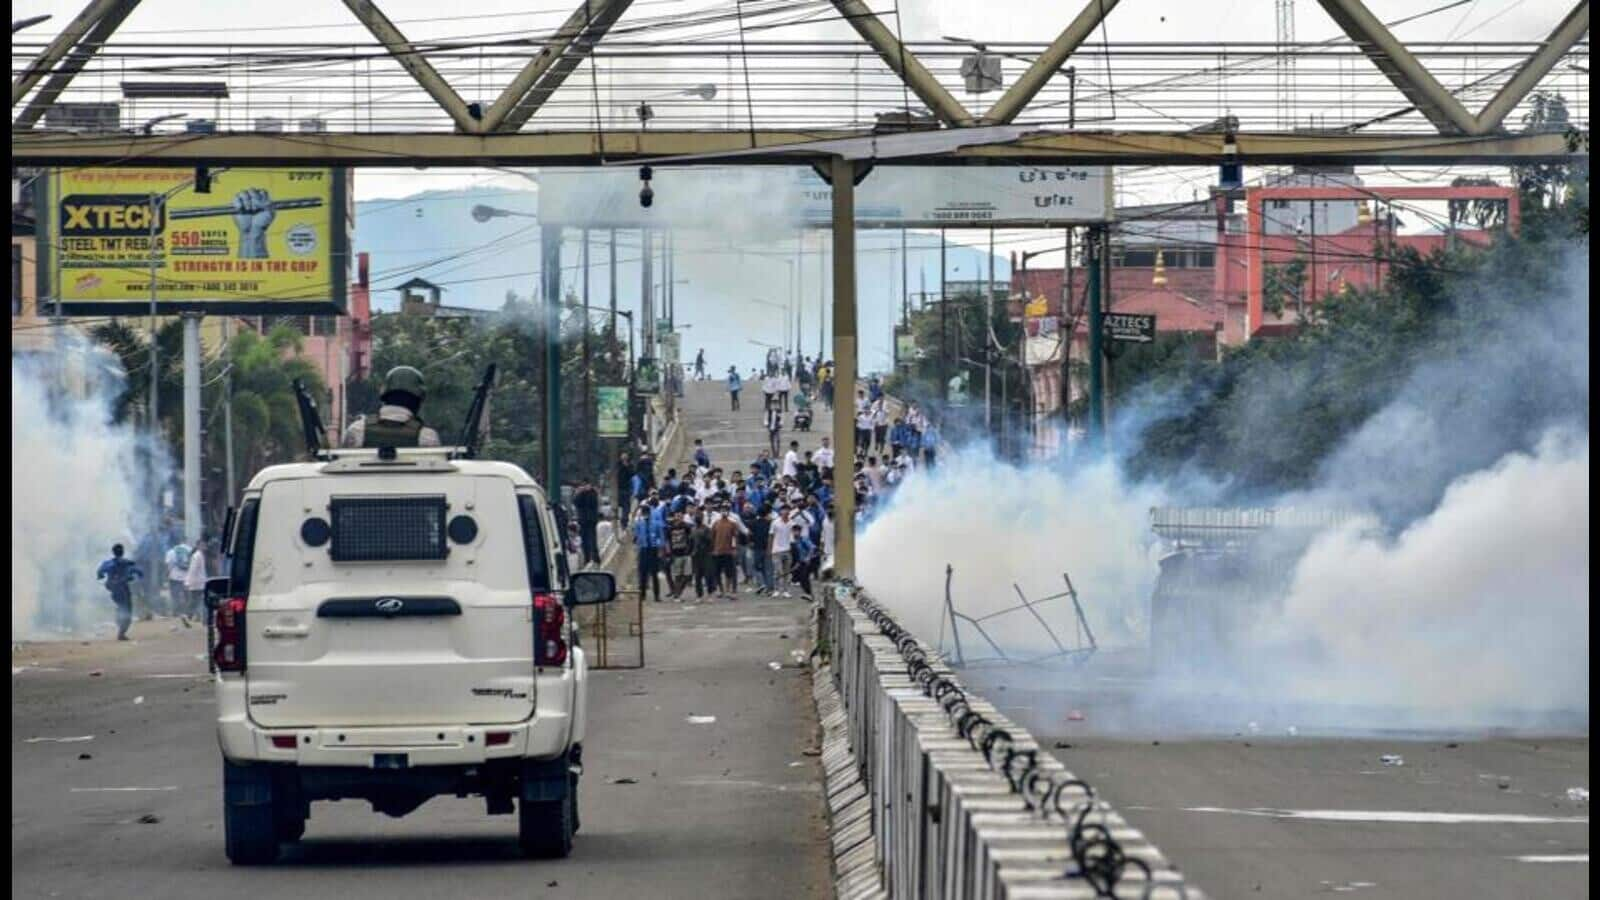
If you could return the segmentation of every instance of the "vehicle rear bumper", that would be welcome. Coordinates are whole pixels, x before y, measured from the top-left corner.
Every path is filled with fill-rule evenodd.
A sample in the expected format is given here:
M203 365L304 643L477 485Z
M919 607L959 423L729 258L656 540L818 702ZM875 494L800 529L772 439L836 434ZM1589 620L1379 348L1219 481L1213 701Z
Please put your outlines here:
M404 767L474 764L492 760L522 758L550 759L566 752L571 723L567 711L544 710L524 722L486 725L414 725L402 727L329 727L265 728L250 721L241 703L232 711L225 702L218 721L218 739L223 754L228 760L282 763L300 766L333 766L375 768L403 763ZM293 737L293 748L274 746L273 737ZM503 742L490 745L491 735L498 739L504 734Z

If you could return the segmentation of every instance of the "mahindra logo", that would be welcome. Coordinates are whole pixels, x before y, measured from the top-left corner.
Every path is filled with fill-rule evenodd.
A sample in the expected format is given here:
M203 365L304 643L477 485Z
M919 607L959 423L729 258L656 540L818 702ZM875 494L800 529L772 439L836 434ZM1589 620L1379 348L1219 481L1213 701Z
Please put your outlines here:
M400 598L394 597L379 598L375 602L375 607L378 611L391 615L399 613L404 606L404 602Z

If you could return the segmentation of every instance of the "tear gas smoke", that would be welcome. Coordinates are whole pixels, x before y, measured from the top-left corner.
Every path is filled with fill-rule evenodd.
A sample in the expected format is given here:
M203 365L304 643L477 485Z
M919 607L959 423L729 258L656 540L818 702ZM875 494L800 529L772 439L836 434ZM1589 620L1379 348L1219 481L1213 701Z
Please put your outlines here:
M111 403L125 379L111 353L82 340L66 339L58 352L12 356L12 396L13 418L12 556L13 640L55 638L92 630L95 623L112 619L110 596L95 578L96 568L118 541L134 554L138 544L134 537L148 532L152 506L139 490L146 477L141 468L149 441L130 426L111 423Z
M1545 730L1588 729L1588 259L1584 248L1572 252L1547 301L1476 323L1463 351L1417 361L1389 402L1327 455L1312 489L1276 498L1250 498L1253 506L1350 511L1357 518L1300 541L1273 602L1251 609L1223 658L1188 659L1181 675L1156 679L1136 665L1133 691L1113 714L1114 730L1232 732L1267 710L1298 716L1299 729L1475 729L1500 726ZM1152 594L1163 549L1150 529L1149 507L1212 505L1219 486L1186 482L1130 483L1114 462L1012 466L997 462L985 449L966 448L936 470L910 478L862 536L858 567L862 583L930 644L940 636L946 562L955 567L955 607L973 617L1017 604L1012 581L1033 597L1060 591L1059 572L1070 571L1102 647L1129 648L1116 664L1102 652L1085 673L1032 669L1005 676L1013 686L1030 686L1039 728L1056 727L1070 706L1048 692L1074 690L1146 651ZM1051 646L1028 616L995 619L984 627L1015 657L1043 653ZM1302 411L1269 385L1261 401L1274 409L1260 427L1291 427ZM1072 630L1069 606L1045 613L1058 633ZM1147 408L1121 410L1124 424L1152 417ZM969 658L979 640L963 628Z

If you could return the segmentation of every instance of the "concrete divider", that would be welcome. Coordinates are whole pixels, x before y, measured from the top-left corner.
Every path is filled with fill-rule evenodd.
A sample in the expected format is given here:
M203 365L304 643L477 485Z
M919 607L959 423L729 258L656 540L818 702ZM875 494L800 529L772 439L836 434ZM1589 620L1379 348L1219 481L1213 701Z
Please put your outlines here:
M835 852L836 891L839 897L927 898L931 900L1061 900L1102 897L1203 898L1148 840L1018 726L987 701L967 692L935 651L899 627L888 613L853 585L831 582L818 606L817 647L824 662L816 671L814 691L823 728L823 758Z

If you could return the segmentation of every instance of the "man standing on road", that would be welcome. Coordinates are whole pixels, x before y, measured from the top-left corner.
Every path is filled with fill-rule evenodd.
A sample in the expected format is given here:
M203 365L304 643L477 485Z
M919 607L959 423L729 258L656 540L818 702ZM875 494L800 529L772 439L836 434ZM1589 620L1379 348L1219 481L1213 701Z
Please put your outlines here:
M653 502L647 498L640 506L632 528L638 557L638 577L641 600L653 589L655 602L660 602L659 553L665 541L665 535L653 513Z
M790 552L795 524L791 516L791 506L785 505L779 512L777 518L771 523L772 535L772 554L776 564L776 570L788 578L792 569ZM789 591L774 591L778 596L789 597Z
M736 411L740 410L740 391L742 388L742 381L735 367L731 365L728 370L727 381L731 404L731 411Z
M711 527L712 555L715 572L714 581L720 594L730 600L736 599L737 579L736 561L738 536L745 531L743 524L728 509L720 508Z
M755 572L757 584L756 593L774 593L776 587L773 569L772 547L773 523L771 506L763 502L749 526L752 567Z
M873 422L873 410L863 402L864 398L858 398L858 405L855 420L855 444L856 454L858 458L864 455L870 450Z
M695 374L696 380L705 380L706 376L706 366L704 352L703 348L698 350L694 365Z
M879 397L872 405L872 425L876 452L882 456L888 448L887 440L890 419L885 398Z
M209 576L207 555L211 548L211 542L207 539L202 539L197 544L190 556L189 564L185 579L187 601L183 609L184 621L187 622L189 616L199 616L204 606L204 589Z
M788 397L792 386L791 379L788 369L788 365L786 364L785 370L778 375L776 389L780 410L784 412L788 412Z
M694 442L695 447L693 458L695 465L703 469L711 469L711 461L708 453L704 447L702 439L696 438Z
M667 528L667 547L670 557L668 578L669 596L676 601L681 601L681 595L691 579L693 523L690 517L685 514L672 515Z
M101 563L97 571L97 580L103 580L116 608L117 640L122 641L129 640L127 633L132 621L132 598L130 585L137 578L143 578L144 574L134 562L124 556L124 546L119 543L112 546L112 556Z
M629 452L625 448L619 452L616 473L617 522L619 526L629 523L632 503L631 487L634 468Z
M599 494L591 480L585 477L574 495L573 504L576 510L581 542L581 566L592 564L600 566L600 556L598 548L597 529L599 517Z
M792 577L800 586L803 596L808 600L812 599L811 581L812 567L815 560L815 546L800 525L796 524L791 527L791 545L790 554L792 562Z
M768 411L772 409L776 400L777 382L777 377L774 371L769 370L762 380L762 387L764 399L764 409Z

